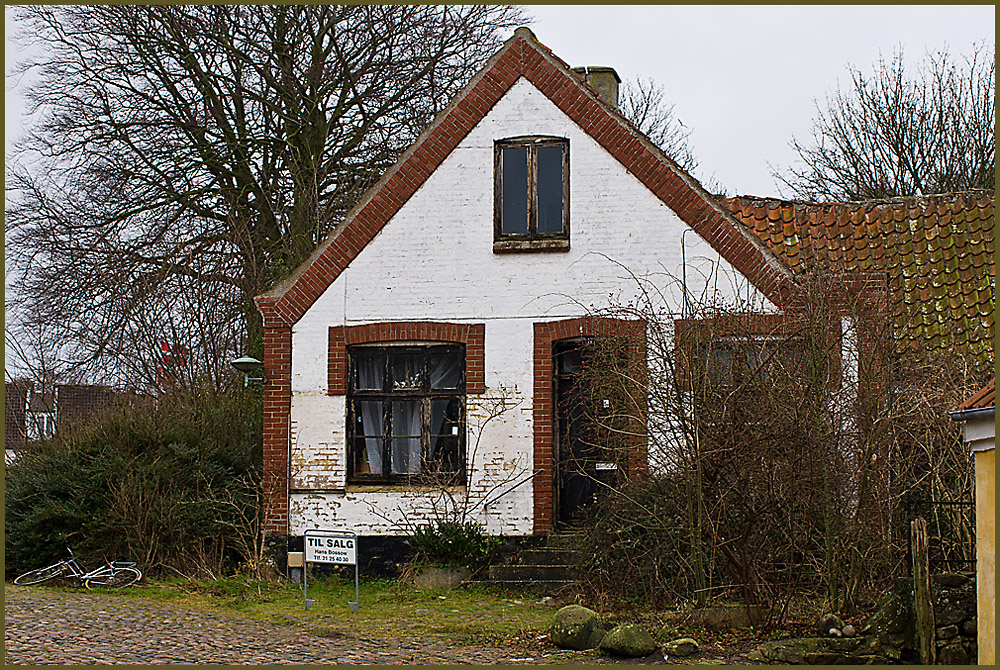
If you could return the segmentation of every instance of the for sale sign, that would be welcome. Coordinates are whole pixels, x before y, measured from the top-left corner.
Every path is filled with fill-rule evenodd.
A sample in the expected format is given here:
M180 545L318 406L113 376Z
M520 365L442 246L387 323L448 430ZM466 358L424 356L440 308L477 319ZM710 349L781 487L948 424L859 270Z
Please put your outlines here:
M340 533L329 531L310 530L306 532L304 537L305 561L315 563L330 563L344 565L357 565L357 539L354 534Z

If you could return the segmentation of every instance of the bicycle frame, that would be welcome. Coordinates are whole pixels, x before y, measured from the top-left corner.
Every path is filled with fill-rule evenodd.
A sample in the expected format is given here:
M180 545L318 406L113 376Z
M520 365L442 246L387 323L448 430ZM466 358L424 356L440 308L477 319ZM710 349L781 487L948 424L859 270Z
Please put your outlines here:
M60 562L66 567L61 577L75 579L81 582L94 578L112 576L119 570L126 567L133 567L137 564L131 562L111 561L91 571L86 571L78 562L72 549L68 547L66 548L72 558Z
M98 577L112 576L122 568L133 568L136 564L133 562L127 562L113 561L104 565L78 577L82 581Z
M47 567L34 570L19 576L14 581L17 585L32 585L55 578L60 578L74 580L89 588L96 586L116 588L124 586L129 586L142 579L142 574L134 562L111 561L93 570L87 571L80 564L71 548L67 547L70 558L66 559Z
M60 562L63 565L67 567L62 576L79 579L83 579L87 576L86 572L78 562L71 548L67 547L67 550L72 558Z

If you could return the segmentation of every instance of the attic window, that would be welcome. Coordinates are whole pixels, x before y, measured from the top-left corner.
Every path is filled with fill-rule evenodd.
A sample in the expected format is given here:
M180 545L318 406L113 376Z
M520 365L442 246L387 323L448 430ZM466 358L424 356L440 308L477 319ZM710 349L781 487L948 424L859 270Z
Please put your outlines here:
M495 223L494 252L543 251L564 251L569 249L569 162L568 139L548 137L522 137L496 141L495 146Z

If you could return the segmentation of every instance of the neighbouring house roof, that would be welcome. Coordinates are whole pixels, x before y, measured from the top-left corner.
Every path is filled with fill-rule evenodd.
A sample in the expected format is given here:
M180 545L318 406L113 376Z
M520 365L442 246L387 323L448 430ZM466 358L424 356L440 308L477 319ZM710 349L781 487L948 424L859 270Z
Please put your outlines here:
M887 276L896 340L912 342L930 350L958 346L992 357L995 301L994 220L994 191L978 191L877 201L820 203L745 196L722 198L723 203L798 274L824 272L884 272Z
M990 451L995 449L995 376L985 386L963 402L954 410L949 413L951 419L963 423L963 438L973 453Z
M954 411L961 412L971 410L977 410L995 407L995 376L981 389L958 406Z
M776 305L786 305L797 289L792 273L768 247L742 227L729 211L601 97L526 28L519 28L439 115L397 162L348 214L344 223L337 227L304 263L272 290L255 298L267 328L293 325L427 179L459 143L521 77L528 80L604 148Z

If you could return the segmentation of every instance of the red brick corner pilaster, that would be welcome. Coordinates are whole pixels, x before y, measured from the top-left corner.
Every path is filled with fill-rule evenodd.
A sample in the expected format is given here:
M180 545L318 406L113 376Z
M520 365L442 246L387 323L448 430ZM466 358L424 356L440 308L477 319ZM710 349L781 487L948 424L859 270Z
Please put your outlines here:
M277 299L261 295L255 300L263 318L263 354L265 381L263 403L263 459L262 463L263 525L262 530L266 536L287 536L289 531L289 485L292 325L281 317L276 308Z
M263 340L266 383L264 387L263 410L263 460L262 477L263 499L263 532L269 536L283 536L288 534L288 502L291 392L291 326L265 326Z
M353 345L408 341L427 342L446 342L464 344L466 351L466 393L471 394L485 394L484 339L485 324L477 324L419 321L415 322L397 322L372 323L353 326L333 326L329 327L328 350L328 395L342 395L346 393L347 366L347 347Z
M534 534L546 534L553 530L555 521L555 471L554 434L556 418L554 388L553 345L560 340L583 337L624 336L629 339L629 355L644 360L646 355L645 338L645 323L638 320L628 320L603 317L582 317L550 322L535 322L534 328L533 369L533 447L534 469L538 473L533 480L534 514ZM629 465L636 470L645 470L646 454L640 453ZM644 443L636 446L644 452Z

